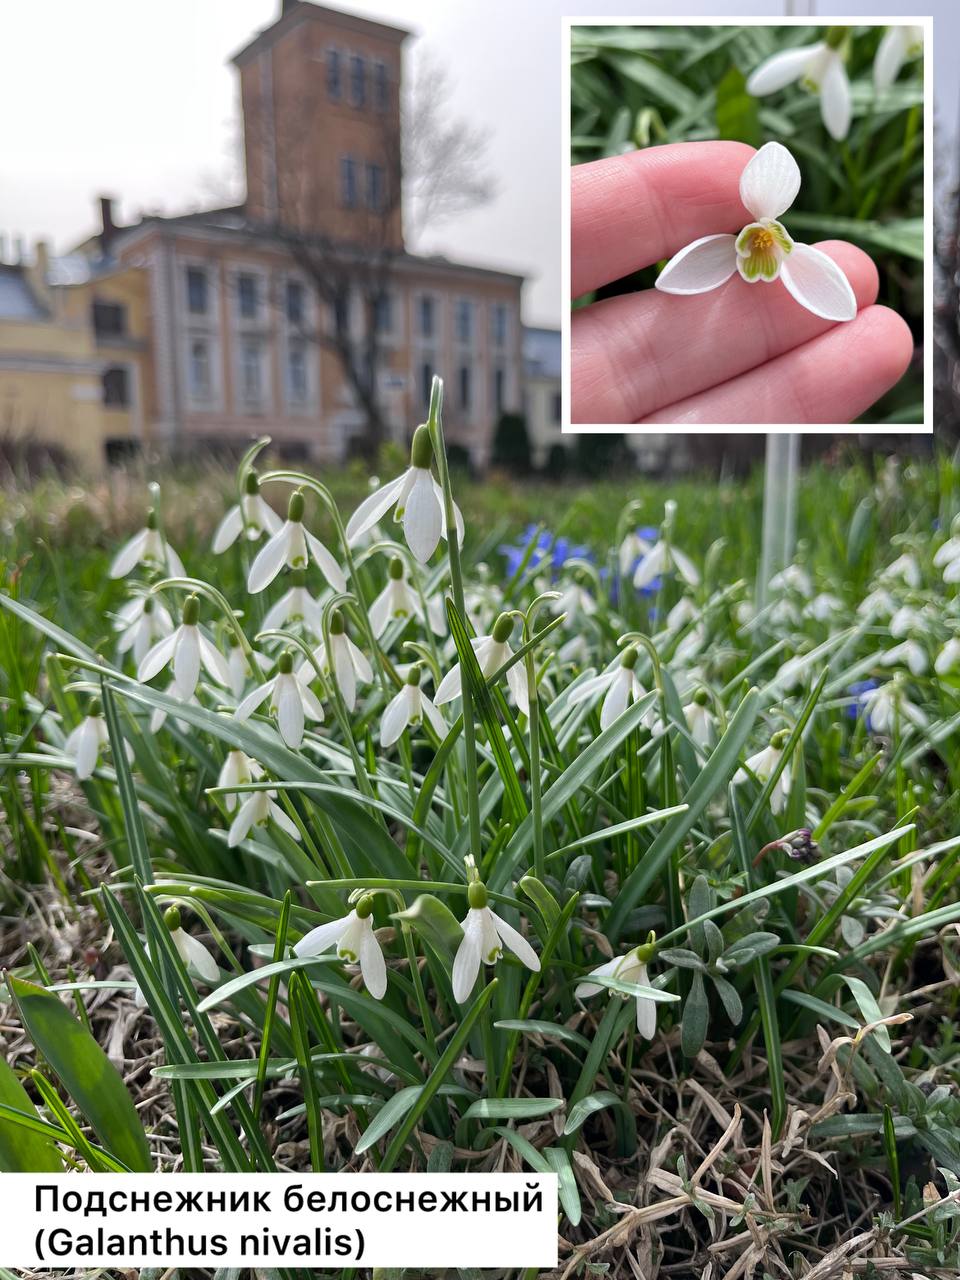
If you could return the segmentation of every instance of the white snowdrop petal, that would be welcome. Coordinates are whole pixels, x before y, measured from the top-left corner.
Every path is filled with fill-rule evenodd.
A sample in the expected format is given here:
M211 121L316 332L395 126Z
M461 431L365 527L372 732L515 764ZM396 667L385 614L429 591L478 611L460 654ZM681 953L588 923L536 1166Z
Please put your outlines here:
M273 821L292 839L297 842L301 842L301 834L296 824L290 816L273 800L268 800L268 812Z
M76 743L76 775L79 780L86 780L91 776L96 767L100 745L100 741L95 718L88 716L81 725Z
M632 673L625 668L621 667L612 682L603 703L601 710L600 723L603 732L612 725L626 709L630 697L632 686Z
M348 522L345 531L348 542L352 544L375 525L396 501L404 484L406 472L367 497L357 508Z
M535 972L540 972L540 962L539 957L527 940L516 929L490 909L489 913L497 933L503 942L521 961L525 966Z
M800 188L801 178L799 167L791 153L779 142L767 142L748 162L741 175L739 191L742 202L755 219L778 219L792 204Z
M232 682L230 669L227 661L220 652L201 632L199 638L199 646L201 661L209 676L216 682L225 687L230 687Z
M462 1004L468 999L474 987L481 963L482 939L482 916L478 909L470 908L463 924L463 937L456 953L452 970L452 991L457 1002Z
M311 689L301 681L297 680L299 694L306 716L317 723L324 720L324 714L322 705L317 697Z
M159 641L150 649L139 666L137 674L138 681L145 683L157 675L169 662L173 655L178 634L174 633Z
M139 563L148 540L149 530L143 529L131 538L119 551L112 562L107 575L112 579L124 577Z
M301 745L304 731L305 717L300 688L293 674L280 674L276 680L274 690L277 724L282 738L288 747L297 748Z
M448 703L462 694L462 678L460 664L456 663L441 681L436 690L434 702L439 706Z
M795 243L791 253L784 258L780 277L785 287L797 302L815 315L830 321L849 321L857 316L857 301L849 281L839 266L825 253L809 245Z
M442 527L442 514L434 489L434 483L429 471L415 467L416 475L403 513L403 528L406 541L414 555L421 563L426 563L434 552L440 539Z
M236 540L243 528L243 516L239 503L230 508L216 529L213 539L211 548L214 554L220 554L227 550Z
M291 525L286 521L279 531L271 536L256 556L248 574L247 589L251 594L258 593L271 583L285 564L290 540Z
M369 916L364 922L366 926L361 934L359 959L361 973L365 987L375 999L381 1000L387 991L387 970L382 950L373 930Z
M401 736L408 722L409 700L407 693L408 686L404 686L389 703L381 720L380 735L381 745L386 748L394 744Z
M210 951L201 943L183 930L178 928L172 935L181 958L186 966L193 969L200 978L211 985L219 981L219 969L216 961Z
M293 947L294 954L298 957L307 957L320 954L332 947L338 941L349 925L352 913L350 915L325 923L311 930L298 942Z
M527 673L522 659L507 670L506 676L507 682L519 711L525 715L529 715L529 693Z
M422 715L431 726L439 738L443 739L446 735L448 727L442 715L429 697L424 694L420 695L420 707Z
M843 141L847 136L850 127L852 112L851 91L846 69L839 55L829 58L820 87L820 99L822 119L827 131L835 141Z
M746 90L750 95L760 97L776 92L801 78L805 73L809 64L825 47L821 41L815 44L784 51L773 55L756 68L746 82Z
M584 999L608 989L601 984L590 982L589 977L601 976L608 977L616 975L624 957L615 957L592 970L588 976L588 980L577 985L573 994L580 999Z
M201 665L201 659L198 628L193 625L182 625L178 631L173 656L172 668L175 682L180 692L186 697L192 696L198 683Z
M305 535L310 554L328 583L338 592L345 591L347 585L345 575L335 558L325 545L311 533L305 530Z
M694 295L710 291L725 283L735 272L737 264L736 237L731 234L717 234L700 238L687 245L670 259L655 281L657 290L676 295Z
M259 707L272 691L274 681L270 680L262 684L253 690L240 702L234 713L234 718L241 722L247 720L254 711Z

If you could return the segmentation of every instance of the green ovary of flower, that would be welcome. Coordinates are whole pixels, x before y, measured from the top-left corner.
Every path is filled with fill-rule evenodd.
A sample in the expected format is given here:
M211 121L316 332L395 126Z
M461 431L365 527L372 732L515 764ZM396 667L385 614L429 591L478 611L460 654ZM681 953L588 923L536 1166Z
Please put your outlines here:
M760 280L771 282L778 278L783 255L790 253L794 243L783 225L771 218L748 224L736 239L737 265L740 275L750 283Z

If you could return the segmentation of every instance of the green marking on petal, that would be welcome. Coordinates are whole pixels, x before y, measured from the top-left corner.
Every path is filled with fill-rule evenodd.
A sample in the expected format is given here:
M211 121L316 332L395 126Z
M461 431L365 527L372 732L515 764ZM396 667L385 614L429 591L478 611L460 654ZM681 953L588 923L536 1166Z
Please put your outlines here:
M784 226L780 223L774 220L768 220L765 225L767 230L772 234L776 242L784 253L788 253L792 250L794 242Z

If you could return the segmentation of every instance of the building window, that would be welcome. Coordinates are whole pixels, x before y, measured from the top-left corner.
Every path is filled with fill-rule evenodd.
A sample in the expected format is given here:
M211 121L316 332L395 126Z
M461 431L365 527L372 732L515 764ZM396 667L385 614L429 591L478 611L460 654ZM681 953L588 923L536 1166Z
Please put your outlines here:
M126 307L121 304L108 302L94 301L92 311L92 316L95 335L99 338L123 336L126 332Z
M418 316L418 331L421 337L430 338L434 336L435 328L435 304L433 296L421 295L419 299Z
M240 350L240 391L243 401L248 404L259 404L263 391L262 368L262 352L261 343L254 341L243 341Z
M287 381L288 401L295 405L302 405L306 403L308 398L308 383L306 349L302 342L290 343L287 359Z
M286 315L288 323L295 326L303 326L305 309L304 302L304 287L301 282L294 280L288 280L286 284Z
M371 163L366 166L366 203L369 210L377 213L382 212L385 206L385 182L383 166Z
M326 58L327 93L331 100L340 101L342 94L342 68L340 51L334 48L328 48Z
M505 402L505 389L506 383L505 370L499 366L494 369L493 380L493 399L495 412L499 414L503 411Z
M335 334L342 335L348 333L350 316L349 295L344 291L337 294L332 304L332 315Z
M374 64L374 94L377 110L383 112L387 110L389 102L389 92L387 68L385 63L379 61Z
M210 397L211 391L211 370L209 345L205 340L197 339L192 341L190 345L189 378L190 393L194 399L202 400Z
M434 367L431 361L426 360L421 363L419 384L421 404L424 408L428 408L430 403L434 371Z
M241 318L251 320L256 319L258 312L258 300L257 281L256 277L250 274L239 274L237 278L237 292L239 313Z
M551 398L551 419L554 424L559 424L561 420L561 396L560 392L553 392Z
M468 299L458 299L456 313L456 337L458 342L466 344L471 342L473 334L473 303Z
M505 347L507 339L508 317L507 307L501 303L493 304L491 312L491 341L493 346L500 348Z
M341 161L341 202L344 207L351 209L357 207L357 164L353 156L342 156Z
M207 314L209 302L208 280L206 272L202 269L194 267L188 267L186 273L188 308L192 314L201 315Z
M350 72L351 102L354 107L363 108L366 102L366 65L364 59L358 55L352 55L350 59Z
M389 294L383 293L378 296L374 303L374 328L376 333L380 335L387 335L393 332L393 313L392 298Z
M128 408L131 403L129 370L123 367L112 367L104 370L102 375L103 405L118 408Z
M459 408L463 411L469 411L471 407L471 394L472 390L471 381L471 370L469 366L464 365L459 368L458 375L458 398Z

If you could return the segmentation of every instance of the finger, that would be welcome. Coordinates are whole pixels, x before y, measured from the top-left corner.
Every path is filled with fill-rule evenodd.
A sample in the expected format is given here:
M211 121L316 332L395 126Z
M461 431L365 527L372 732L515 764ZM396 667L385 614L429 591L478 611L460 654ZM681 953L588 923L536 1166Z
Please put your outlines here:
M739 231L751 218L739 199L739 177L755 149L737 142L690 142L653 147L621 156L575 166L571 171L571 285L574 298L669 256L696 238L713 233Z
M718 289L691 297L668 296L653 290L606 300L575 312L571 325L572 422L621 424L635 422L668 405L736 377L827 331L832 325L799 305L780 282L748 284L737 275ZM835 260L849 278L860 308L875 302L878 288L877 270L868 255L844 241L828 241L817 246Z
M717 387L669 405L644 420L648 423L701 424L757 424L826 425L847 424L861 415L899 380L909 365L913 352L913 339L909 327L899 315L883 306L868 306L851 322L842 324L754 370Z

